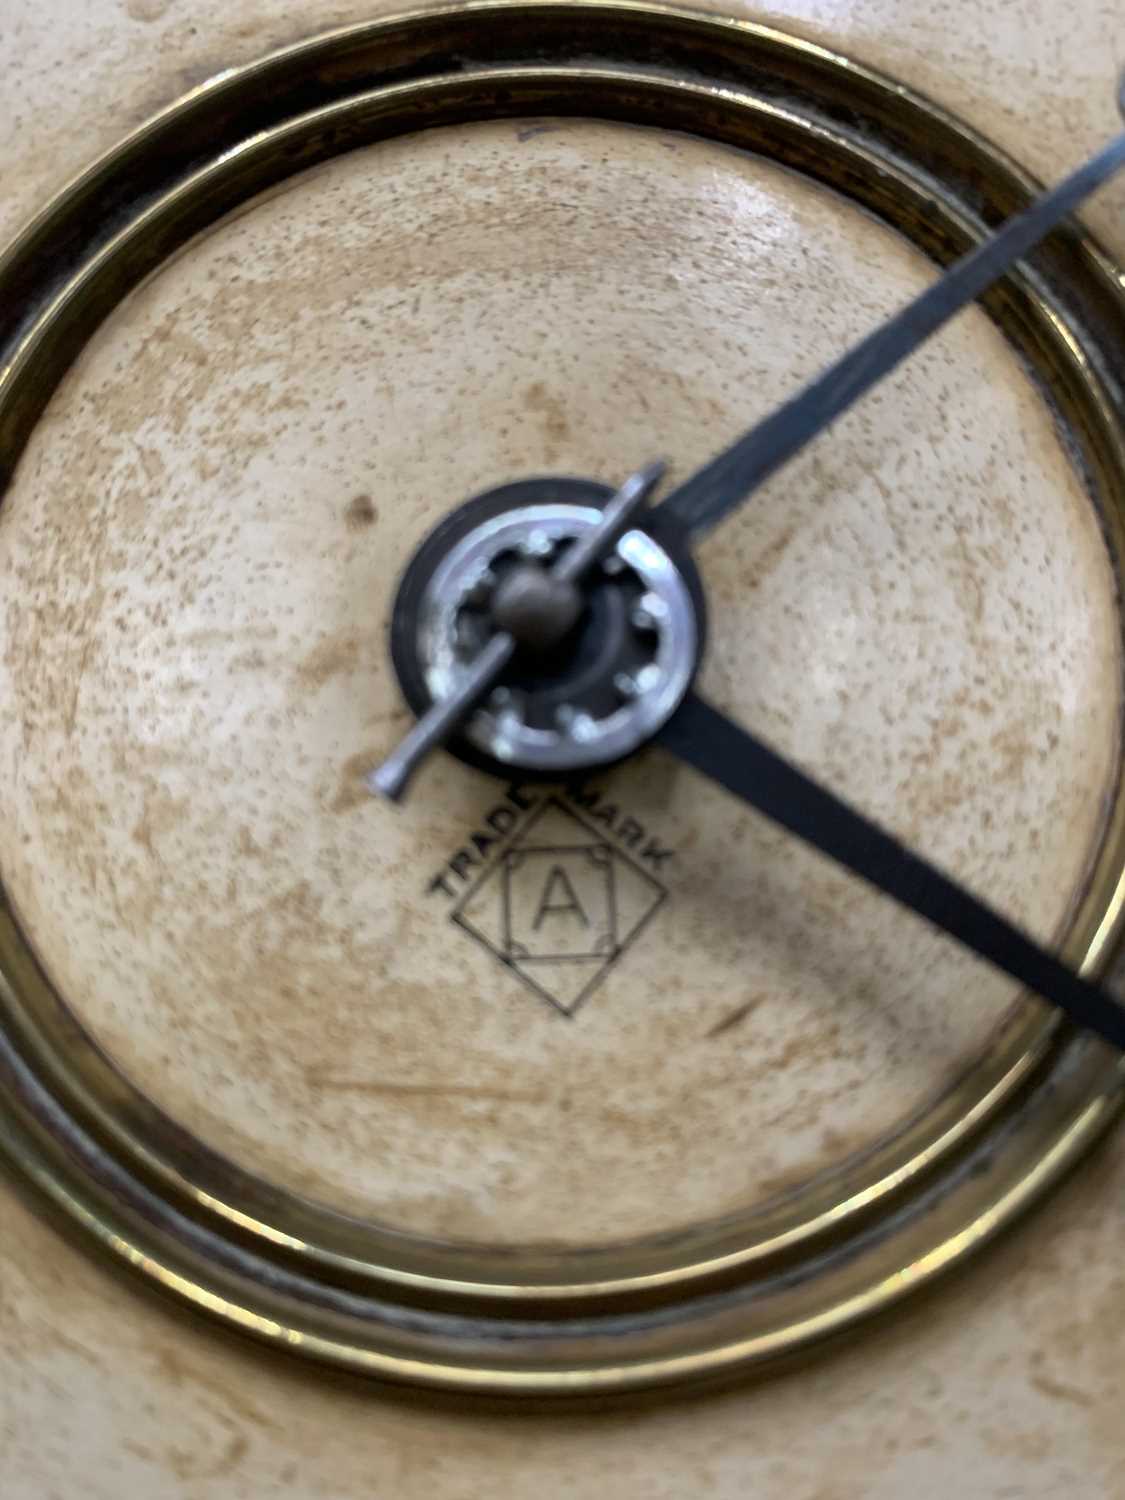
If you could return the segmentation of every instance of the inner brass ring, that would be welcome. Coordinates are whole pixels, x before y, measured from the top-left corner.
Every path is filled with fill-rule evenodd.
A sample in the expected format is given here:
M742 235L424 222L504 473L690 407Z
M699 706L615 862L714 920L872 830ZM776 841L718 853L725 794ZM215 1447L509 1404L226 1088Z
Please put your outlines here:
M1121 1066L1108 1049L1023 1007L951 1091L877 1150L776 1203L678 1232L584 1252L443 1244L346 1217L251 1176L191 1138L127 1083L56 993L0 889L0 1146L101 1247L188 1303L271 1344L386 1379L491 1395L572 1398L710 1378L806 1348L922 1284L988 1238L1064 1172L1112 1117L1120 1098ZM765 28L650 4L519 2L439 8L334 32L215 78L145 125L58 195L0 259L0 483L11 473L43 408L84 342L123 296L193 236L252 195L340 152L413 131L499 117L572 115L670 128L766 156L840 190L945 264L1029 200L1037 186L1008 159L938 107L840 56ZM1111 263L1076 225L1061 229L984 304L1042 386L1099 513L1118 578L1125 553L1125 298ZM1065 937L1064 953L1088 972L1105 968L1116 946L1125 894L1125 798L1118 783L1101 846Z

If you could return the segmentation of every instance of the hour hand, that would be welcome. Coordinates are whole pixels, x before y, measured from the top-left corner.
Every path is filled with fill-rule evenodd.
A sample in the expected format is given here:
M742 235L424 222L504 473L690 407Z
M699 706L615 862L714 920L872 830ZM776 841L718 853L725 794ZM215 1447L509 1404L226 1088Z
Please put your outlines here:
M1023 933L1008 920L695 694L691 694L656 737L665 748L786 829L927 920L1064 1012L1078 1024L1125 1050L1125 1009L1102 988L1081 977Z

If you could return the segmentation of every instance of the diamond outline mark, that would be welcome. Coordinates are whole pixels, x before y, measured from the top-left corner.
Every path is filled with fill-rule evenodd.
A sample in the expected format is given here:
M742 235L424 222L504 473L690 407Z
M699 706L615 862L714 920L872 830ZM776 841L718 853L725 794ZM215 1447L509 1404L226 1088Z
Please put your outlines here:
M545 799L502 851L462 895L450 913L450 921L485 950L530 991L567 1019L573 1019L611 969L636 941L668 897L668 890L648 871L622 849L609 843L603 833L593 828L584 818L555 795ZM526 838L549 810L557 811L577 825L589 838L589 844L565 847L568 853L593 846L609 850L607 896L611 904L610 923L615 945L602 964L571 1003L565 1005L521 966L527 963L564 964L576 961L572 955L514 957L500 949L464 915L465 908L488 881L499 877L505 883L508 855L524 847L547 850L561 847L557 845L526 846ZM623 937L617 932L617 908L615 884L615 861L621 861L640 877L654 894L655 899L632 929ZM505 895L502 920L505 943L511 944L510 916Z

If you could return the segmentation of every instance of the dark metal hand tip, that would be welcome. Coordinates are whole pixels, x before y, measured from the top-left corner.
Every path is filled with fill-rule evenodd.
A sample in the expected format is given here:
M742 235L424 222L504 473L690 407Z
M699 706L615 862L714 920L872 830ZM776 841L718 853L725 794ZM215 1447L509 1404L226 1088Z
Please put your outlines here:
M1125 1051L1125 1009L1106 990L1079 976L990 907L699 697L692 693L656 738L665 748L773 821L931 923L1113 1045Z
M1104 989L1076 974L1000 915L743 729L691 694L656 737L666 748L766 816L936 926L1118 1048L1125 1050L1125 1008ZM1125 137L1123 133L987 240L966 254L933 286L673 492L650 515L650 525L695 536L717 523L951 318L979 296L1091 194L1125 165ZM1118 86L1118 106L1125 118L1125 70Z
M652 512L652 525L698 536L718 523L948 321L987 290L1093 192L1125 166L1125 132L990 237L954 263L944 276L779 408L671 492ZM1125 115L1125 73L1119 89L1119 102Z
M457 691L433 703L389 757L365 778L370 791L392 801L400 801L423 759L446 740L495 684L516 653L516 639L509 631L497 630L470 665ZM561 555L551 573L558 582L578 584L589 571L608 554L632 524L665 473L666 463L656 460L631 474L606 504L597 525L580 535L574 545Z

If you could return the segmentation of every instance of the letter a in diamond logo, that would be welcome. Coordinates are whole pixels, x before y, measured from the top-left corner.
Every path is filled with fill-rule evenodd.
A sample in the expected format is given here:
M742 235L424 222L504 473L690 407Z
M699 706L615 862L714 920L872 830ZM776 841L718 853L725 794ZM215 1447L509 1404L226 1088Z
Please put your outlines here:
M463 897L451 914L454 923L482 944L536 994L567 1015L574 1015L622 954L636 940L667 894L650 874L553 796L536 812L506 850Z

